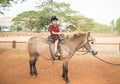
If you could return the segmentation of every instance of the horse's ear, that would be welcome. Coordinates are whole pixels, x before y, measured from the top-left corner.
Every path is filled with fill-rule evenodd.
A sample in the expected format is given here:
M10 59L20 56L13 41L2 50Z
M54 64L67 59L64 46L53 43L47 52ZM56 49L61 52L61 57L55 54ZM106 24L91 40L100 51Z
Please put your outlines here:
M90 36L90 32L88 32L88 38Z

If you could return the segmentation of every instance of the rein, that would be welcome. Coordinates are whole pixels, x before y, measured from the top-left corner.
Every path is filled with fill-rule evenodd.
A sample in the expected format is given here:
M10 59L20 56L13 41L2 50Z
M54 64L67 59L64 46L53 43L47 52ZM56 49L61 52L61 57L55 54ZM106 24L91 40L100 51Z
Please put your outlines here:
M60 46L68 52L68 53L73 54L71 52L62 45Z
M93 55L95 58L105 63L117 66L120 66L120 64L112 63L104 60L95 55ZM87 39L87 43L85 45L89 44L88 45L91 50L91 48L89 42L93 40L88 40L88 37ZM84 55L88 53L92 51L88 50L90 51L86 50L86 52L85 51L81 51L86 53L83 54Z
M120 66L120 64L112 63L104 60L94 55L93 54L94 57L103 62L109 64L113 65Z

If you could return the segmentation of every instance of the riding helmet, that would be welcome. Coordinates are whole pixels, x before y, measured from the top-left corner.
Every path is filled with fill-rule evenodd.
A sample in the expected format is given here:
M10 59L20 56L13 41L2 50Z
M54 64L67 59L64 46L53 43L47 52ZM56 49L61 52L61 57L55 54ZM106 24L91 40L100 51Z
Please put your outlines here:
M50 21L54 20L58 20L59 19L55 16L51 16Z

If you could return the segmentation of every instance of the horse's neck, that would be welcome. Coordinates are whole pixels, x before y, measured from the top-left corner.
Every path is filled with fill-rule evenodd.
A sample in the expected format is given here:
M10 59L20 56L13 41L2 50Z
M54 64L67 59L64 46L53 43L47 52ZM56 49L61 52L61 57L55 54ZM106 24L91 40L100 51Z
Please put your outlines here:
M80 39L71 40L67 39L66 38L65 45L71 52L72 53L76 52L78 49L80 45L79 44L83 41L80 41ZM78 40L79 40L79 41L78 42Z

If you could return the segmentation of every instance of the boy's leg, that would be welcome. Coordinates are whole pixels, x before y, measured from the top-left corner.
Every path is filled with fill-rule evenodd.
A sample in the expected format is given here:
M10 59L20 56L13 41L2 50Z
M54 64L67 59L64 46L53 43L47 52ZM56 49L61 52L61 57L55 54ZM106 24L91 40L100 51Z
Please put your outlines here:
M58 46L59 40L56 40L55 43L55 55L60 56L61 55L58 50Z
M58 40L56 40L55 43L55 52L57 52L58 44Z

